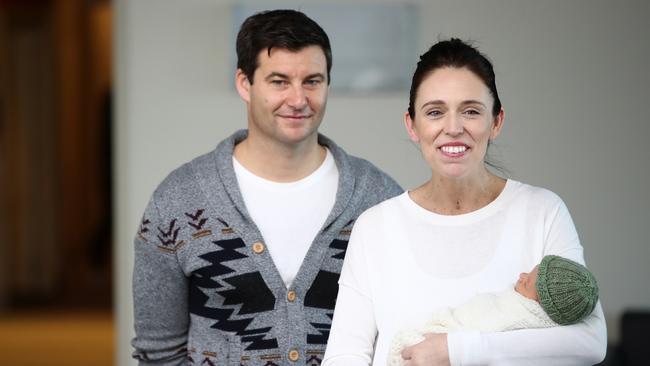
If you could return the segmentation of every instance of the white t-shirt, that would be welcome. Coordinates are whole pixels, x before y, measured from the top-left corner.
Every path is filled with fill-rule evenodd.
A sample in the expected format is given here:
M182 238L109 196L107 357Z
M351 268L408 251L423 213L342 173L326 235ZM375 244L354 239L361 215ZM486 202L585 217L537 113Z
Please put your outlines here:
M456 307L479 293L498 292L512 287L521 272L529 272L545 255L555 254L584 264L583 250L568 210L560 198L552 192L509 180L500 195L488 205L471 213L459 215L442 215L431 212L416 204L407 192L371 208L358 218L351 236L339 283L340 287L333 322L323 366L385 366L391 340L398 331L405 328L417 328L425 323L433 310L448 307ZM582 322L571 326L499 332L460 331L447 334L451 365L583 365L596 363L606 350L606 331L602 309L599 303L594 312Z
M281 183L270 181L255 175L244 167L233 157L234 170L244 202L249 214L262 234L267 248L285 284L289 288L299 269L312 242L324 224L335 203L339 173L332 154L327 150L326 158L319 168L308 176L298 181L287 183Z

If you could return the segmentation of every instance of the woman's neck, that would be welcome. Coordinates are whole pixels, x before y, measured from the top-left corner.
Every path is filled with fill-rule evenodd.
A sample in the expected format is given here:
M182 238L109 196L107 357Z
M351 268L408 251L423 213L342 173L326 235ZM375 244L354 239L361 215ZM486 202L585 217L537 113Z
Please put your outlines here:
M432 178L421 186L409 193L411 198L419 205L428 210L437 213L447 215L456 215L463 214L475 211L487 205L496 199L503 189L506 181L504 179L484 170L484 172L478 176L458 179L452 179L433 174Z

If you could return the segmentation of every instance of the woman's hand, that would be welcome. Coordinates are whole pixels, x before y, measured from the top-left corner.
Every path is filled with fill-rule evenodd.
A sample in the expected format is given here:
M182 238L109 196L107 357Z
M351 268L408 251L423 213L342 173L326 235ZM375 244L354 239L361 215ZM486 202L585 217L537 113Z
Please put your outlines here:
M401 353L402 357L405 361L403 366L450 366L448 351L447 334L445 333L440 334L436 333L428 333L424 335L425 340L412 346L404 348Z

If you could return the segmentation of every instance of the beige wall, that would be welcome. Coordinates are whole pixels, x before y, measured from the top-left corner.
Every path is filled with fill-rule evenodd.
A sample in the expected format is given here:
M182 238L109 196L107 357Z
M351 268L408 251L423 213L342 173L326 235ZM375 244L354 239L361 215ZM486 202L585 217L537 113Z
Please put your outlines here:
M457 36L472 40L494 60L502 102L506 110L506 124L495 151L515 179L549 188L563 197L571 211L586 252L587 262L598 278L612 341L617 339L617 318L626 307L650 307L650 247L647 236L650 176L648 172L650 119L645 107L650 97L650 45L646 40L650 30L650 3L643 0L619 2L585 0L517 1L513 0L475 1L422 1L420 50L440 37ZM130 288L132 260L132 239L145 204L158 182L174 167L215 146L217 142L245 124L245 107L234 93L228 63L232 45L227 1L209 0L117 0L116 5L116 170L116 307L118 323L119 365L129 364L132 323ZM397 95L347 96L332 94L322 130L351 153L367 158L394 176L405 187L413 187L428 178L426 167L402 128L402 114L408 102L406 92Z

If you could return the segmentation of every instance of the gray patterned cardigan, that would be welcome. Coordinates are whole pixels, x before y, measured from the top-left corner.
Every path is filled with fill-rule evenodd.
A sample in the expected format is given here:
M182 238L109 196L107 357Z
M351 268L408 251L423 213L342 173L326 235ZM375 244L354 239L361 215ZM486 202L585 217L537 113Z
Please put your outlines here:
M220 365L237 366L320 365L329 333L338 287L337 283L352 226L359 214L369 207L403 192L397 183L367 161L350 156L326 137L319 135L319 143L328 147L333 155L339 170L339 180L335 204L324 225L312 244L292 285L287 289L266 248L262 236L247 212L239 190L232 164L233 146L246 137L246 131L242 129L220 143L214 151L199 157L173 171L156 189L146 209L135 239L135 258L133 280L136 337L132 341L134 356L143 365Z

